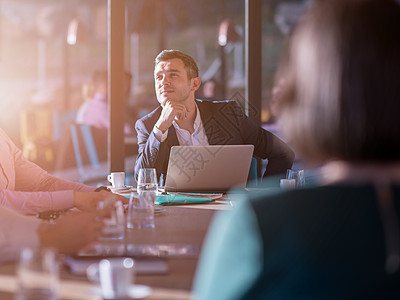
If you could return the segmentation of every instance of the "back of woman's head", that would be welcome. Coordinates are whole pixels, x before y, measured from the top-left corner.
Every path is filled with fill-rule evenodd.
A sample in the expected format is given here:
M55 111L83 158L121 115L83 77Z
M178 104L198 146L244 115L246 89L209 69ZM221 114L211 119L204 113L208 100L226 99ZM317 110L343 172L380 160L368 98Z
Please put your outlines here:
M294 33L289 49L287 62L282 66L279 76L285 78L285 85L279 106L282 119L283 129L287 138L302 155L312 161L320 162L335 159L357 162L397 161L400 156L400 6L393 0L326 0L317 4L303 20Z

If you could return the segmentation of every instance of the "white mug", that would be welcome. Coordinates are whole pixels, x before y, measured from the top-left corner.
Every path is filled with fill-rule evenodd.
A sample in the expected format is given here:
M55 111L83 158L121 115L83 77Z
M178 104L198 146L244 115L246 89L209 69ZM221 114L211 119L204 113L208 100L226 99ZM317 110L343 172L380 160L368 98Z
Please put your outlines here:
M127 258L122 257L118 258L112 258L102 259L99 263L91 264L87 270L87 274L89 278L94 281L99 281L101 286L102 295L104 299L112 299L128 297L129 295L130 288L134 281L135 270L134 269L134 262L132 258Z
M280 187L283 189L292 189L296 187L296 180L294 179L281 179L280 182Z
M124 186L125 184L125 173L123 172L112 172L111 174L107 176L107 180L111 183L113 188L119 188Z

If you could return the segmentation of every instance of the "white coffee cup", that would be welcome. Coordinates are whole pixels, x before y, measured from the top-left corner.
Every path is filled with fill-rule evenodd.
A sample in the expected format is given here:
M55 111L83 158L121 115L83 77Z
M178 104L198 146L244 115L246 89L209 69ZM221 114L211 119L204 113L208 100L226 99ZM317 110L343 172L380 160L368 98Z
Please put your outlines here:
M296 180L294 179L281 179L280 182L280 187L283 189L292 189L296 187Z
M91 264L87 270L87 274L90 280L100 282L102 295L104 299L109 299L128 298L130 288L134 281L134 262L132 258L126 258L122 257L120 258L112 258L102 259L99 263Z
M107 180L111 183L113 188L119 188L124 186L125 184L125 173L123 172L112 172L111 174L107 176Z

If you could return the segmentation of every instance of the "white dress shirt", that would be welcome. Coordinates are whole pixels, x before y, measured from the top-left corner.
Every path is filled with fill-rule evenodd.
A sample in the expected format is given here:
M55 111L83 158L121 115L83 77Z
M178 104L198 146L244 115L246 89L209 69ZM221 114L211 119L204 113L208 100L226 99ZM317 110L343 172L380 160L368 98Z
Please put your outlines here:
M176 131L177 137L180 145L189 146L202 146L209 145L207 137L203 126L198 107L196 106L196 117L194 123L194 131L191 135L189 131L188 131L179 127L179 125L174 121L172 123ZM168 129L164 133L155 126L154 125L153 132L156 138L161 142L164 142L168 135Z

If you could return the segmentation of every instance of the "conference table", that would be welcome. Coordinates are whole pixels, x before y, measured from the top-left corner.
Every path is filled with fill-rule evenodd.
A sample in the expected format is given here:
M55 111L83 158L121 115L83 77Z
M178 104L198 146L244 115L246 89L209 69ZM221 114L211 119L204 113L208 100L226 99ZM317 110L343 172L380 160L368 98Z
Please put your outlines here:
M232 203L224 198L211 203L201 204L164 206L162 212L155 216L155 229L126 229L124 239L104 242L108 245L116 246L125 244L148 245L172 245L189 246L194 251L189 255L175 255L162 257L168 268L166 274L136 274L135 284L146 285L152 288L152 293L144 299L191 299L191 289L200 252L211 221L215 213L220 210L230 209ZM89 292L98 285L87 279L86 274L74 275L64 267L60 267L59 299L102 299L102 297ZM0 299L4 300L13 299L17 284L16 271L17 263L7 263L0 266Z

